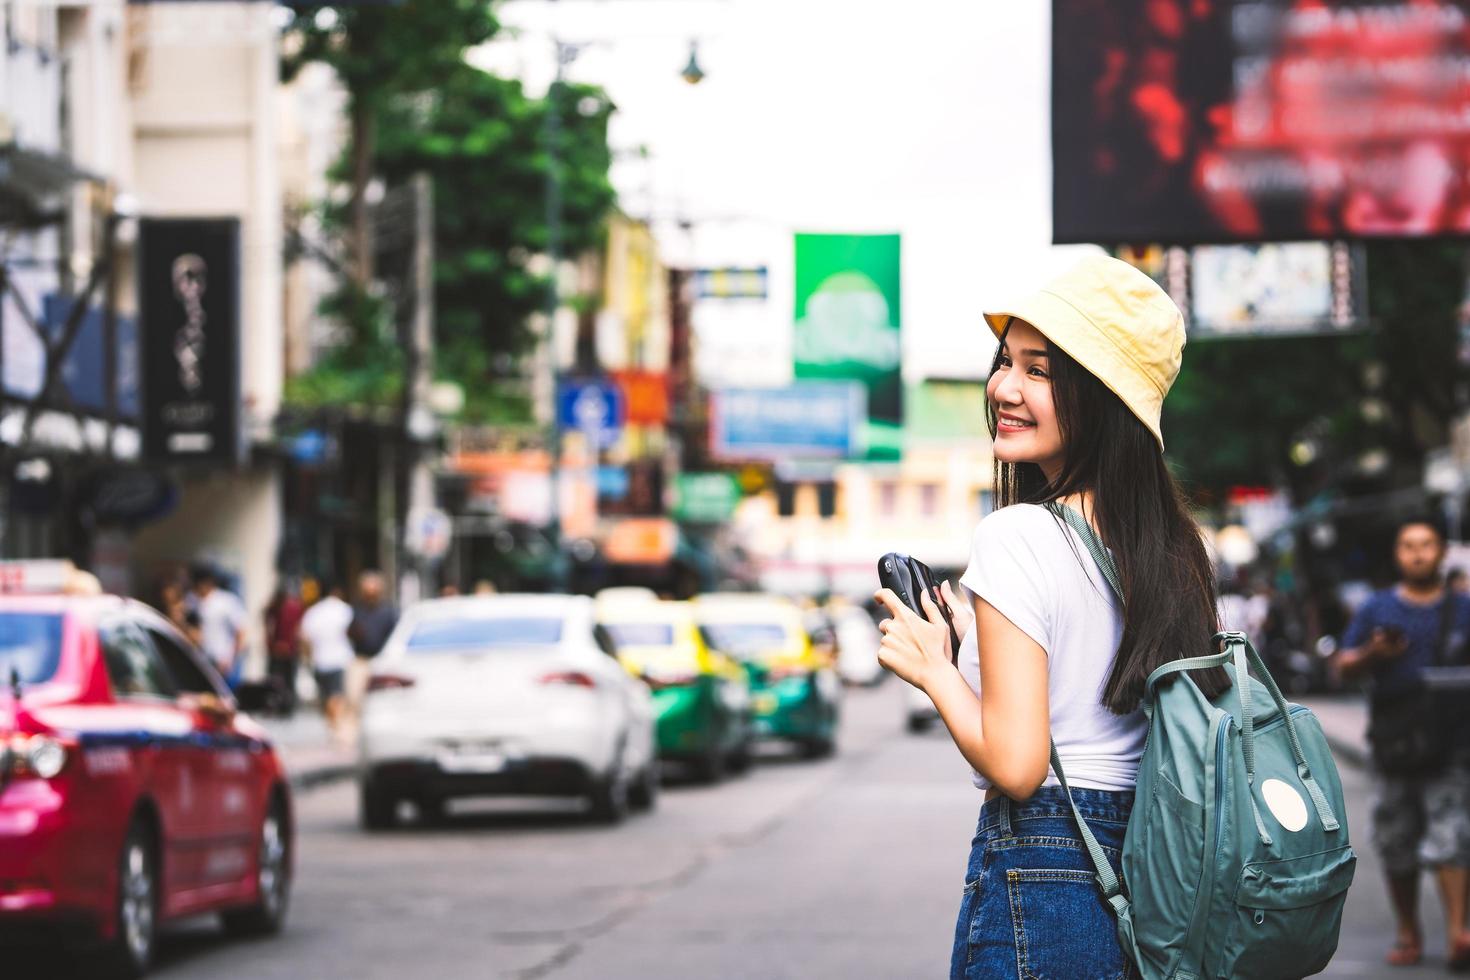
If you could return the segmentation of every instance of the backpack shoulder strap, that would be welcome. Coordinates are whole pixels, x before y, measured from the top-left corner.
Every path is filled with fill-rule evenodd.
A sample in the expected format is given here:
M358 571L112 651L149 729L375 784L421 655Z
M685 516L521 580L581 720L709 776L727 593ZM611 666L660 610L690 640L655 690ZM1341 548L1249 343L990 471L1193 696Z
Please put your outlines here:
M1057 501L1050 501L1045 505L1047 509L1067 523L1080 537L1094 561L1121 602L1124 598L1119 572L1113 559L1101 540L1084 517L1075 510Z
M1075 804L1054 741L1050 741L1050 763L1065 794L1095 872L1095 880L1105 899L1119 921L1120 935L1131 948L1125 950L1135 964L1141 962L1133 932L1130 901L1122 892L1121 884L1086 821ZM1123 599L1120 577L1112 557L1085 519L1071 508L1052 500L1045 505L1053 514L1064 520L1079 536L1121 603Z

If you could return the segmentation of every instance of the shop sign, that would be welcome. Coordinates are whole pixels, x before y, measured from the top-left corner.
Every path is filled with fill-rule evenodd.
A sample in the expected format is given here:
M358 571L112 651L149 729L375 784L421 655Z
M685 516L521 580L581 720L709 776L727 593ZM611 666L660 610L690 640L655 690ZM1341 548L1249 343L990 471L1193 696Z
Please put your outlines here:
M140 334L143 342L143 451L150 460L234 462L240 459L243 445L240 418L240 222L236 219L144 219L140 224L138 247L139 257Z
M695 523L719 523L729 520L742 496L738 480L732 474L720 472L703 473L682 473L675 477L671 514L677 520Z

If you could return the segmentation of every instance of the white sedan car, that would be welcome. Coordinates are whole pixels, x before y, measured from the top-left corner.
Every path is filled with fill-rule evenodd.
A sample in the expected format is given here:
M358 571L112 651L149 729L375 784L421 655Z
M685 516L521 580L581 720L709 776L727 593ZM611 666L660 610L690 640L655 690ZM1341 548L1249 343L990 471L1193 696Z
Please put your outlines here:
M630 808L651 808L658 788L652 703L648 687L621 667L604 633L595 626L592 600L581 595L502 594L426 600L408 609L373 664L358 735L362 824L372 830L394 824L400 800L413 801L422 817L439 817L449 798L483 795L584 796L594 820L619 822Z

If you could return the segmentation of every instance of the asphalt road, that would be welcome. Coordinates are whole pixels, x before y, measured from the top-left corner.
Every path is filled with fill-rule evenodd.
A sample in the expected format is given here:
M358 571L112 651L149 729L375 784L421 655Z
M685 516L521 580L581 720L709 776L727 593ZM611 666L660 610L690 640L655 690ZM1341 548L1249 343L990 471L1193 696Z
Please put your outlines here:
M1372 787L1368 773L1342 764L1340 770L1349 807L1349 830L1359 861L1347 900L1337 953L1322 977L1408 978L1449 975L1445 963L1445 929L1441 906L1429 875L1422 876L1419 909L1425 945L1423 962L1415 968L1391 967L1385 964L1384 957L1392 943L1394 934L1391 911L1381 867L1371 845L1369 814Z
M669 785L652 815L636 815L617 828L595 828L564 808L493 805L455 813L446 826L366 835L357 828L354 787L347 783L300 796L300 863L288 932L278 938L249 942L227 941L208 921L173 935L163 948L157 977L281 980L304 978L607 978L938 976L944 974L968 845L979 804L961 759L941 732L919 737L904 734L900 682L891 680L874 690L848 691L838 754L814 763L771 753L747 775L716 786Z
M771 753L750 773L714 787L670 784L652 815L637 815L616 829L591 826L567 806L490 805L458 810L445 825L366 835L358 829L353 784L335 784L299 796L300 858L290 922L283 936L257 941L227 940L207 918L172 931L163 942L156 977L243 980L486 978L577 980L678 978L943 977L968 843L979 804L961 760L941 731L918 737L903 733L901 684L893 679L876 689L848 692L838 755L811 763ZM1379 870L1367 844L1365 775L1345 767L1351 828L1362 859L1350 894L1339 953L1326 976L1443 975L1443 944L1436 903L1425 887L1428 955L1418 970L1390 970L1381 962L1391 934ZM10 961L0 977L60 977L54 961Z

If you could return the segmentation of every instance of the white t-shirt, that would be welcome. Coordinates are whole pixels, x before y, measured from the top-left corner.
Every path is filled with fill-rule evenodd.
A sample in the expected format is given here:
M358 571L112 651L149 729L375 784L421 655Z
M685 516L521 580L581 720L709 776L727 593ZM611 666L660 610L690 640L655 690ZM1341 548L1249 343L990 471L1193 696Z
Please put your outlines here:
M1048 690L1051 733L1071 786L1108 790L1134 789L1147 726L1141 708L1126 716L1115 715L1101 704L1101 697L1122 633L1121 609L1105 578L1077 534L1042 506L1021 503L1003 508L985 517L974 530L969 566L961 578L961 584L991 605L1046 651L1048 658ZM979 697L980 685L976 630L973 626L961 642L958 669ZM975 786L988 789L990 782L971 770ZM1049 771L1044 785L1058 785L1055 774Z
M315 603L305 612L301 624L301 634L307 640L313 668L318 671L328 671L344 669L352 662L354 651L348 636L348 630L353 618L353 608L341 599L330 595Z
M201 645L206 656L224 671L229 672L236 654L236 636L246 623L247 613L240 599L232 593L216 587L198 603L197 611L200 619Z

